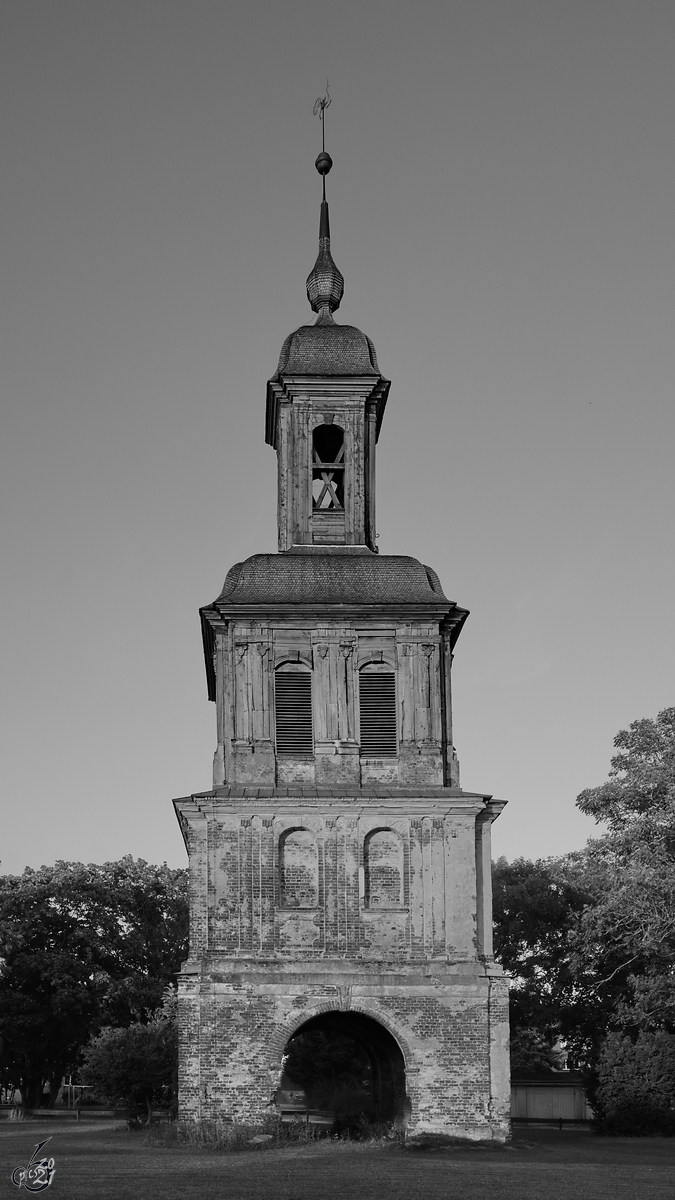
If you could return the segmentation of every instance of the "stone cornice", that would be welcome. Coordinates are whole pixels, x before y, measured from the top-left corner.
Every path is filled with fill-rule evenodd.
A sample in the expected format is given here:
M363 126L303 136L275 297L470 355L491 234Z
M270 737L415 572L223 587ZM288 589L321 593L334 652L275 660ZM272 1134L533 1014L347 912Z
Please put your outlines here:
M489 795L469 793L450 788L434 789L360 789L351 791L313 787L261 787L227 786L177 799L173 803L181 823L204 819L208 817L254 811L256 815L268 816L307 811L324 812L333 818L336 813L353 821L380 813L397 814L416 820L425 817L463 816L494 821L507 802L493 799Z

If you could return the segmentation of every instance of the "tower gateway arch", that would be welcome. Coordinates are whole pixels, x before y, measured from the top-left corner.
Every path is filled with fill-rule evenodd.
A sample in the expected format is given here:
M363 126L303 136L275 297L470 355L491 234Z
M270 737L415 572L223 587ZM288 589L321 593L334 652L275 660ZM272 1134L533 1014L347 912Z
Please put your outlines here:
M267 385L266 440L276 452L278 475L278 554L256 554L231 568L218 598L201 610L208 690L216 706L218 731L212 790L174 801L190 860L190 951L179 978L180 1118L257 1122L275 1102L287 1043L302 1030L347 1034L364 1049L371 1064L374 1112L409 1128L499 1141L509 1135L508 999L506 978L493 960L490 829L504 802L461 789L452 732L451 669L454 647L468 613L446 595L436 573L414 557L380 555L375 538L375 460L390 384L380 371L372 341L357 328L333 320L345 286L331 255L325 176L332 163L325 151L315 165L324 178L318 257L307 281L307 295L317 320L296 330L284 341L277 370Z

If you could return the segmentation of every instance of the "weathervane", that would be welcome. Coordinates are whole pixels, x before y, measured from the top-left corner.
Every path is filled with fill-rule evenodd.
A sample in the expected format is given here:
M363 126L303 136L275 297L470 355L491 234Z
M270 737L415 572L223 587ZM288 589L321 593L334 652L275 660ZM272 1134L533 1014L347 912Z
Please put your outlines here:
M325 151L325 109L331 104L332 100L329 93L329 82L327 81L325 96L317 98L313 108L313 115L319 115L322 126L322 150Z
M325 110L331 104L332 100L329 93L329 83L327 80L326 93L323 97L319 97L316 101L313 108L313 115L319 115L322 128L322 151L317 158L315 164L317 170L322 177L323 185L323 197L324 203L326 198L325 181L326 174L331 170L333 163L331 158L325 149Z

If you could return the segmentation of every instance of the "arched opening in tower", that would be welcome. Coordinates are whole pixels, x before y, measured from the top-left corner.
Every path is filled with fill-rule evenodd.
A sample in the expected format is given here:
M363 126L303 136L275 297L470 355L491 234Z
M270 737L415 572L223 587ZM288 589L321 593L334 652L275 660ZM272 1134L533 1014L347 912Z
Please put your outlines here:
M345 459L344 431L340 426L333 424L323 424L314 429L312 440L312 506L314 510L344 509L344 481Z
M281 1108L315 1111L340 1117L350 1117L362 1113L372 1120L404 1124L406 1111L405 1065L401 1049L392 1034L375 1019L354 1011L331 1011L314 1016L295 1032L285 1048L283 1075L276 1105Z

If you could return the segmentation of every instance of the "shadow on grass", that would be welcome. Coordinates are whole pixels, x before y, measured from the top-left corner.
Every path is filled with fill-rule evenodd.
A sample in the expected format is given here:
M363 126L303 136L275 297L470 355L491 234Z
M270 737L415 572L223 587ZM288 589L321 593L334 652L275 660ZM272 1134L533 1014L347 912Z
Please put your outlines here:
M455 1152L460 1151L502 1152L511 1150L515 1148L509 1143L489 1140L478 1140L434 1133L420 1133L401 1141L400 1148L406 1152L443 1151Z

